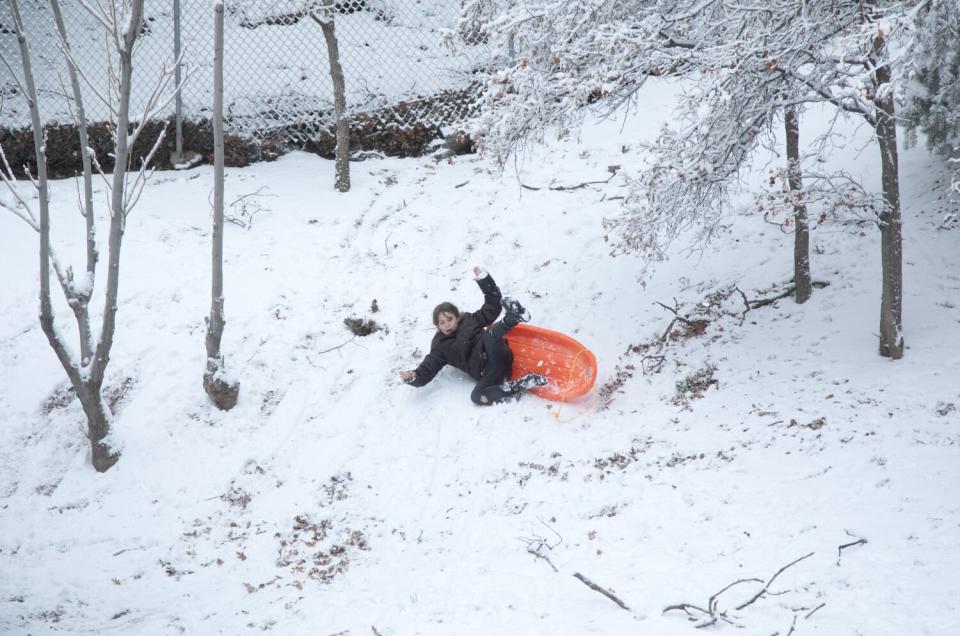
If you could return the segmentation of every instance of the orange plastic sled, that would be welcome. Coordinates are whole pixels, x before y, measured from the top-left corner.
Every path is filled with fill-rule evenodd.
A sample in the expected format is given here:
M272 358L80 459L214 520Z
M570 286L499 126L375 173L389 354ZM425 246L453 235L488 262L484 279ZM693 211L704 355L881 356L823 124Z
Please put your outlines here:
M546 399L563 401L584 395L593 387L597 374L596 358L593 353L571 337L558 332L527 324L520 324L507 333L506 339L514 355L514 361L511 372L511 380L530 372L544 375L548 380L547 385L529 390L534 394Z

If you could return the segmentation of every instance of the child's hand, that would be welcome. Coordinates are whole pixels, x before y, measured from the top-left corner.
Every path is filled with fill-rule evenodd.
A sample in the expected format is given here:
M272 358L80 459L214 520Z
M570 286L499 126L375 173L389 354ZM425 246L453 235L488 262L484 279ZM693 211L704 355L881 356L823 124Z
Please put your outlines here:
M478 266L474 266L473 271L475 277L479 277L482 271L481 267Z
M401 371L399 375L403 382L408 383L414 380L416 376L415 372L411 371Z

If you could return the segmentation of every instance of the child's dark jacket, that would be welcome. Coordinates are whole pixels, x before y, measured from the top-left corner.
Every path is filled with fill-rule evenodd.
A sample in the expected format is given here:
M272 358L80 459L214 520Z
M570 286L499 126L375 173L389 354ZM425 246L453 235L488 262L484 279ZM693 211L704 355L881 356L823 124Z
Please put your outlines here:
M484 295L484 304L477 312L461 313L457 330L447 336L438 330L433 338L430 351L415 371L416 378L408 383L418 387L429 383L445 365L450 365L465 372L477 381L482 377L483 351L482 337L485 327L494 322L501 312L501 293L491 276L487 275L477 282Z

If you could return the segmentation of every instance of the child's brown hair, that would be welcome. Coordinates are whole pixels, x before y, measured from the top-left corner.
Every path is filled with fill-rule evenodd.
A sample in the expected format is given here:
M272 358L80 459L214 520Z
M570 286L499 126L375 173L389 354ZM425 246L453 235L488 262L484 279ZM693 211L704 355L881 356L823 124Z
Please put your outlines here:
M450 302L442 302L433 309L433 324L437 327L440 313L447 313L453 315L459 319L460 315L458 308Z

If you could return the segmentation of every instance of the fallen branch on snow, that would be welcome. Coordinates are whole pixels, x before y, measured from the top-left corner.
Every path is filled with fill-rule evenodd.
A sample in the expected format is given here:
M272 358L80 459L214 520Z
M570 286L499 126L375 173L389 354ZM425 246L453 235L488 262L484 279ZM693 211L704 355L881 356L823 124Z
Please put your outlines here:
M339 345L317 352L317 355L322 355L330 352L336 350L338 350L353 342L357 336L353 336L353 337ZM325 368L313 361L313 359L307 354L307 359L309 363L313 366L317 368Z
M587 586L605 596L622 608L630 612L629 608L626 604L610 591L594 583L577 571L573 576L582 582Z
M540 187L527 185L522 183L520 184L523 188L534 191L545 189L553 191L570 191L580 189L590 185L602 184L606 184L616 175L616 171L614 171L608 179L593 181L588 181L578 184L570 186L556 186Z
M556 542L552 543L546 538L535 535L531 538L523 537L518 537L518 539L527 545L527 552L538 558L545 560L555 572L560 572L549 557L541 553L542 548L546 548L551 551L563 542L562 536L553 528L540 518L540 522L552 532L556 537Z
M827 604L824 602L814 608L805 615L805 619L809 619L812 615L821 609Z
M757 300L747 301L744 295L744 300L748 303L748 307L753 308L757 308L771 305L777 301L792 295L795 293L796 285L789 285L780 293L774 296ZM830 285L830 281L813 281L811 284L813 288L821 289Z
M749 578L739 579L725 586L709 598L706 608L689 603L681 603L665 607L663 613L671 611L684 611L693 620L701 621L694 627L699 629L709 627L721 621L736 625L728 616L726 611L719 611L718 600L720 596L735 586L745 583L763 583L762 588L748 600L735 607L737 611L744 609L766 595L776 595L780 593L769 592L770 585L786 570L815 554L811 552L797 559L782 567L765 582L761 579L755 578Z
M838 552L837 565L839 566L841 562L842 553L844 549L848 549L858 545L863 545L868 543L867 539L862 537L858 537L852 533L847 529L846 534L857 539L856 541L851 542L838 546Z
M777 577L789 568L806 559L812 556L815 552L811 552L782 567L766 582L761 590L749 600L736 607L736 610L741 610L753 603L769 592L769 587Z

